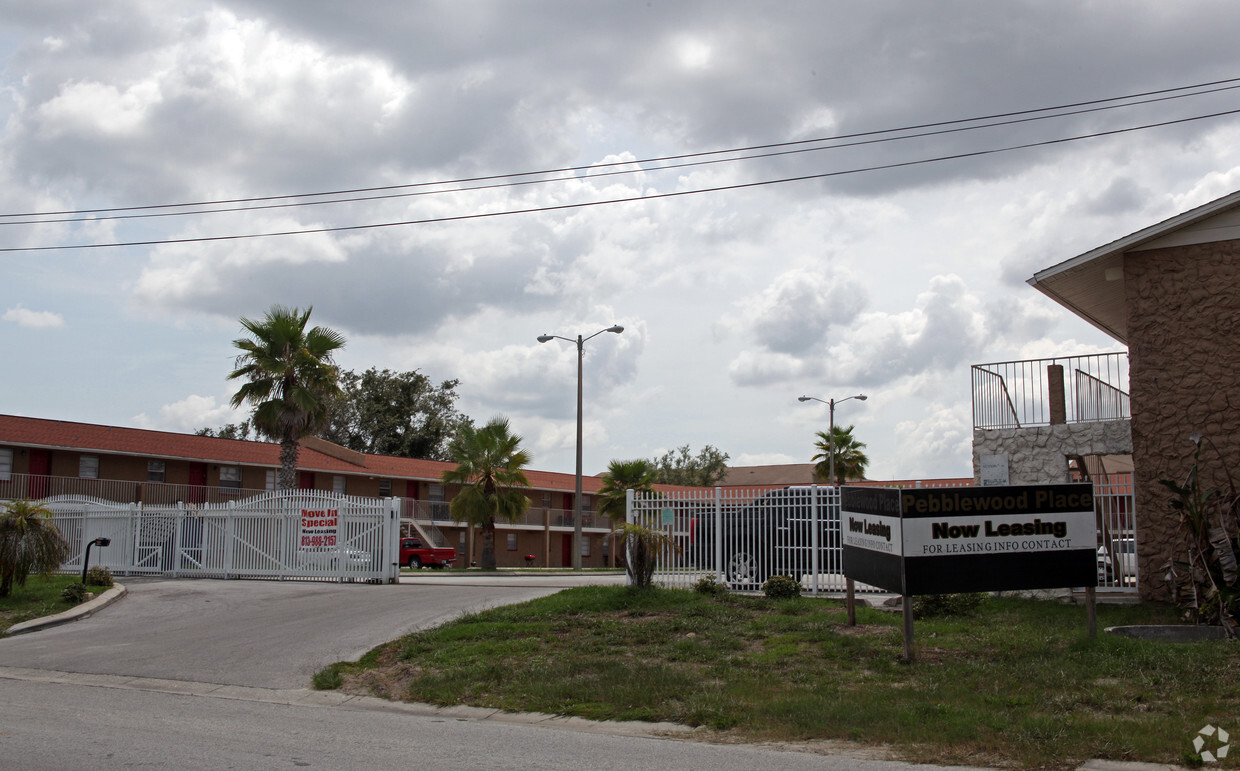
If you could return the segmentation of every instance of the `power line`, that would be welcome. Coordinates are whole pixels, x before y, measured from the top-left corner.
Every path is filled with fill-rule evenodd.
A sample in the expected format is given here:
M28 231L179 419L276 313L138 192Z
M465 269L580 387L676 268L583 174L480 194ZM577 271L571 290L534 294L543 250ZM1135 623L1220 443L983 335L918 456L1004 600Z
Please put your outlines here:
M1215 118L1240 113L1240 108L1203 115L1100 132L930 158L852 169L690 190L613 199L411 220L260 233L109 243L0 248L1 253L27 252L201 243L341 232L463 221L533 213L560 211L606 205L647 201L821 179L963 159L1103 137Z
M526 177L586 172L586 177L634 172L628 171L588 174L598 169L671 162L720 155L793 147L930 129L1052 112L1056 114L976 126L966 126L948 131L899 136L798 151L802 152L913 138L1052 118L1202 95L1240 88L1240 77L1066 104L972 117L809 139L624 161L437 181L305 193L122 207L0 214L0 221L21 217L43 217L117 213L254 203L301 198L315 198L456 185ZM740 158L728 158L689 164L668 165L648 170L662 170L706 163L732 162L788 153L771 153ZM430 192L455 192L543 183L547 179ZM1059 111L1165 95L1176 95L1101 108L1059 113ZM193 213L222 212L319 204L325 202L299 202L269 207L246 207L242 209L216 209ZM33 222L12 222L7 224L45 224L80 220L40 220ZM374 200L387 196L380 196L327 202L352 202ZM89 220L118 219L122 217L96 217ZM554 181L579 179L584 177L565 177ZM1208 90L1175 94L1196 89Z
M885 137L879 137L815 147L800 147L733 157L671 163L650 168L626 169L544 179L476 185L438 190L424 190L357 197L208 209L192 209L98 216L79 216L54 219L0 221L0 225L36 225L160 218L257 211L362 202L511 188L606 177L746 161L879 144L999 127L1125 108L1239 89L1238 84L1171 96L1161 96L1118 104L1071 109L1062 112L981 123L979 118L945 122L952 124L967 121L977 125L958 126ZM802 140L792 143L780 143L779 147L847 138L912 130L908 129L892 129L883 131L840 136L832 139ZM651 164L656 160L609 163L585 168L591 171L603 167ZM425 186L451 184L450 183L418 183ZM557 172L523 172L527 175ZM406 185L388 189L398 189L412 186ZM711 151L721 153L736 151Z

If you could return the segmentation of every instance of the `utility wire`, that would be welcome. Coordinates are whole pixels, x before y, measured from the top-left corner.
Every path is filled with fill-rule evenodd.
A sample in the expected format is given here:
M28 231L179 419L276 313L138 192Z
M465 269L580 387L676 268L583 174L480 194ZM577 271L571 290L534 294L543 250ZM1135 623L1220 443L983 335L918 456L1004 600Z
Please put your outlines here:
M30 252L199 243L367 230L393 227L464 221L522 214L570 210L605 205L647 201L821 179L970 158L1121 134L1215 118L1240 113L1240 108L1203 115L1100 132L930 158L872 166L861 168L675 192L584 202L392 222L317 228L272 232L127 242L0 248L0 253Z
M466 178L450 180L305 193L122 207L0 214L0 224L6 219L22 217L42 217L99 214L265 202L297 198L312 198L464 184L534 176L586 172L588 176L606 176L588 173L603 168L661 163L735 153L801 146L951 126L1099 105L1200 89L1208 90L1171 96L1098 109L1112 109L1158 101L1196 96L1240 87L1240 77L1196 84L1054 106L999 113L983 116L917 124L896 128L876 130L809 139L633 160ZM1038 120L1061 116L1048 115L1025 120ZM504 187L530 183L507 183L493 187ZM375 198L343 199L347 202L370 200ZM872 141L885 141L912 138L907 136ZM955 130L969 130L987 126L975 126ZM305 205L319 202L301 202L293 205ZM747 159L720 159L725 162ZM930 132L919 136L949 132ZM756 155L751 158L770 157L766 155ZM488 189L492 186L465 189ZM677 168L681 166L665 166L660 168ZM582 177L567 177L564 179L578 179ZM1003 122L990 125L1008 125ZM1078 113L1061 113L1067 116ZM217 210L234 211L239 209Z
M244 212L352 203L510 188L661 171L834 150L1000 127L1112 110L1231 90L1240 89L1240 83L1192 93L1162 96L1119 104L1083 108L1054 113L924 131L896 136L873 138L815 147L800 147L728 158L688 161L635 169L631 168L547 179L528 180L433 190L425 190L356 197L207 209L187 209L176 211L160 211L141 214L113 214L105 216L78 216L55 219L15 220L4 221L3 217L20 215L0 215L0 225L33 225L193 216L210 214ZM802 140L795 143L780 143L780 147L811 142L822 142L851 137L911 130L906 128L816 140ZM664 159L610 163L586 168L590 171L604 167L649 164L682 156L670 156ZM526 175L558 173L553 171L522 173ZM443 183L418 183L422 185L447 185ZM962 120L972 122L983 120L975 118ZM388 189L398 189L413 186L406 185ZM736 152L729 150L714 153Z

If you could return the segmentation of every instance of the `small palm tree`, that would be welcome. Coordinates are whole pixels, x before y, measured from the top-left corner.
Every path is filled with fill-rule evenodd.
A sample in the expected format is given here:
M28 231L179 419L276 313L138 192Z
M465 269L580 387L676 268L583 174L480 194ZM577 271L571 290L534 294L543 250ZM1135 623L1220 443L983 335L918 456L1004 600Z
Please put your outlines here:
M459 465L441 474L444 485L460 485L461 489L449 504L453 519L481 527L482 533L481 568L495 570L495 520L515 521L523 516L529 505L529 499L521 489L530 486L523 469L532 459L527 452L520 449L521 437L511 433L509 420L498 416L480 428L464 424L449 446L449 456Z
M234 346L242 351L236 358L235 369L227 378L247 380L231 399L233 408L248 403L254 406L253 425L262 434L282 444L279 488L290 491L296 487L296 469L300 438L314 432L325 423L328 402L342 394L338 384L338 369L333 362L333 353L345 346L345 339L340 333L325 327L306 328L312 307L303 312L298 309L275 305L258 322L244 317L239 321L252 337L234 340Z
M602 475L603 483L598 494L599 501L598 512L611 520L613 529L609 537L614 540L617 527L627 520L627 504L626 491L632 488L635 492L647 494L653 493L653 487L656 470L652 462L645 459L634 460L612 460L607 471ZM614 567L616 558L616 551L613 547L610 559Z
M817 440L814 446L820 451L811 459L817 462L814 469L815 478L826 481L830 484L839 485L849 480L860 480L864 478L869 459L863 451L867 445L857 440L853 435L854 426L850 425L846 428L834 426L835 462L835 480L830 480L831 438L827 431L816 432Z
M640 493L652 493L656 469L650 460L642 459L636 460L614 460L610 462L607 472L602 475L603 483L598 494L599 501L598 512L611 520L614 526L626 522L626 490L632 489Z
M622 523L618 528L628 544L630 557L626 562L626 571L632 585L640 589L649 588L652 583L653 574L661 556L679 552L680 548L671 535L659 529L646 527L632 523Z
M0 597L9 597L14 586L23 587L31 572L46 575L59 568L71 556L69 546L51 520L52 513L45 506L26 500L8 501L0 513Z

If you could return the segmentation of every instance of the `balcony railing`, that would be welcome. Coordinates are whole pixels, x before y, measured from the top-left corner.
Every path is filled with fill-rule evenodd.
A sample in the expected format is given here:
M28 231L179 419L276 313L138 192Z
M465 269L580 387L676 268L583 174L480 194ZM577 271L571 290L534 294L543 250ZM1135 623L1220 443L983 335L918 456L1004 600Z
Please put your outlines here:
M975 429L1019 428L1059 424L1128 419L1131 415L1128 390L1129 376L1128 356L1126 352L973 365L972 370L973 425Z
M522 518L511 524L542 528L549 522L551 528L574 528L573 510L552 509L531 505ZM403 516L437 525L453 524L448 502L417 501L407 500L405 506ZM590 511L582 514L582 528L611 530L611 519Z
M39 500L55 496L84 496L116 503L142 503L150 505L173 505L180 502L191 504L219 503L243 499L270 492L263 490L163 483L46 476L15 473L0 481L0 500L23 499ZM438 502L404 499L402 516L433 524L453 524L448 502ZM542 528L548 520L551 528L573 528L573 511L531 506L515 524ZM585 512L582 517L582 528L611 530L611 520L595 513Z
M141 503L155 505L173 505L179 502L192 504L219 503L261 495L270 491L216 486L193 485L51 476L12 473L0 481L0 500L25 499L39 500L55 496L83 496L118 503Z

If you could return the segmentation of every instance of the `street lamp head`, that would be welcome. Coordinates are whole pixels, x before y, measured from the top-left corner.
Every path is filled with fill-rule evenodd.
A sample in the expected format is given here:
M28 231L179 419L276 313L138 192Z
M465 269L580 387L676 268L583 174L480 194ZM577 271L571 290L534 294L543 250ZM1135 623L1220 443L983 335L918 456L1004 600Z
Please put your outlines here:
M797 398L799 402L804 402L809 401L813 399L813 397L805 396L801 396Z
M620 325L614 325L605 331L618 334L624 332L624 327Z
M862 401L866 401L868 398L868 396L864 394L859 394L853 398Z
M540 343L544 343L548 342L554 338L554 336L544 334L537 337L537 341Z

